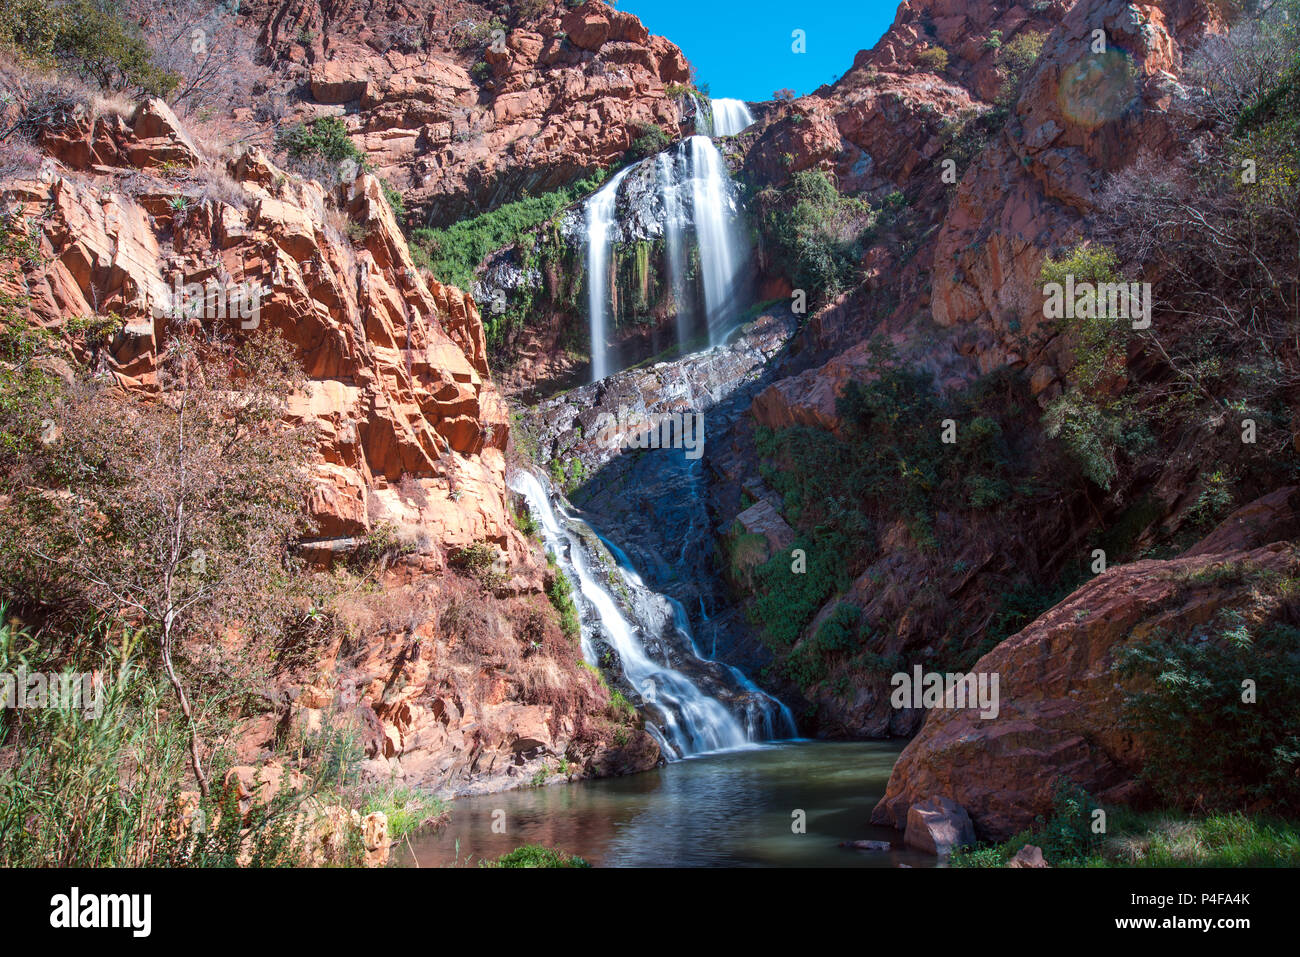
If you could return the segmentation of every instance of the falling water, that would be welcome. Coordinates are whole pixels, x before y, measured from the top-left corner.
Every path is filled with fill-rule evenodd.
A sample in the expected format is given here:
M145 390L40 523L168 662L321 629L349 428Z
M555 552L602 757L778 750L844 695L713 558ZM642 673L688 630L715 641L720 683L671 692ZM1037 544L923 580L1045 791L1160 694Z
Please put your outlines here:
M720 98L711 100L713 121L711 132L712 136L728 136L737 135L755 122L755 118L744 101L737 99Z
M618 589L634 597L635 621L629 621L602 580L606 571L594 568L588 549L594 533L584 522L553 505L540 479L524 470L511 475L510 486L524 497L533 515L540 521L546 547L576 586L584 612L581 633L583 656L593 664L597 661L596 636L601 635L617 653L625 678L651 714L646 727L653 728L667 755L676 757L744 746L752 742L794 736L795 728L788 708L759 690L740 671L699 657L684 610L677 603L651 591L621 554L614 570L620 580ZM677 641L682 666L696 672L695 681L680 669L652 658L641 637L661 627ZM706 682L729 696L743 715L744 724L723 702L700 686ZM660 721L663 727L654 728L653 719Z
M607 338L609 310L612 296L608 265L619 185L633 167L628 167L616 174L611 181L590 198L586 205L586 263L593 381L598 381L608 374Z
M664 199L664 232L666 244L669 285L676 313L676 333L679 346L684 346L691 338L692 309L686 292L685 235L686 222L680 187L682 176L678 169L678 151L660 153L656 161L657 185Z
M708 136L696 134L658 156L622 170L585 203L586 266L593 382L611 374L608 344L615 306L610 258L619 220L619 194L627 176L638 169L638 181L647 176L659 201L651 206L665 244L669 287L676 308L677 344L683 348L697 336L696 323L704 321L710 346L724 341L736 324L748 292L744 286L750 251L740 226L741 208L723 156ZM688 263L698 262L698 291L687 281ZM698 250L698 259L691 259L692 246Z
M695 134L679 146L687 151L691 179L692 213L699 249L700 265L710 345L723 341L731 330L739 313L740 279L746 251L737 223L738 210L725 162L710 137Z

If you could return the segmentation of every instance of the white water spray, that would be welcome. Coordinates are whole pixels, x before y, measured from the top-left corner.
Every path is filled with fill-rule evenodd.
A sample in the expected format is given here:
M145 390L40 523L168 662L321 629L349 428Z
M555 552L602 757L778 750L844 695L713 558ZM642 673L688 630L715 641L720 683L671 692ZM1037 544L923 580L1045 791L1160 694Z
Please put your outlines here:
M619 185L633 167L628 167L616 174L613 179L588 200L586 206L586 263L592 369L592 381L598 381L608 374L607 336L612 295L608 266L611 243L610 232L614 226Z
M617 653L625 678L663 724L658 735L667 755L679 757L710 751L738 748L755 741L794 736L793 718L783 704L761 692L736 669L706 661L699 656L684 612L677 603L651 592L622 555L616 569L622 587L651 606L666 607L684 651L703 667L711 666L731 687L744 711L744 727L733 712L679 669L651 659L639 634L649 623L629 621L593 569L581 532L594 537L594 532L579 519L553 507L546 489L536 476L522 470L511 475L510 487L523 496L542 527L545 546L575 585L585 611L581 625L583 656L593 664L597 661L596 629Z
M755 118L744 101L730 98L711 99L713 118L711 136L728 136L737 135L755 122Z
M710 138L699 134L687 139L683 145L689 158L692 198L692 212L699 249L700 266L710 345L723 341L734 325L739 311L739 281L745 253L738 225L738 211L725 162Z

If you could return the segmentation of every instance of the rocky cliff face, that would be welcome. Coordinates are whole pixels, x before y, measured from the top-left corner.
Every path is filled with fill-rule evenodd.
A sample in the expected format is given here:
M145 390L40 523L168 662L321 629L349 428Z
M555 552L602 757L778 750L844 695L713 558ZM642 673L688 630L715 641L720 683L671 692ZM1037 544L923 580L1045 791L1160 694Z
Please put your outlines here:
M481 323L473 300L416 269L376 177L366 174L331 191L277 169L259 148L221 157L201 148L164 104L155 99L126 114L72 108L47 125L39 144L49 154L39 177L0 183L16 214L38 230L41 265L27 268L36 319L57 332L78 316L115 315L123 327L93 353L69 336L70 355L131 390L150 395L179 289L193 306L192 288L257 288L261 308L249 319L199 306L199 323L235 336L252 327L278 332L296 349L308 379L288 415L313 427L318 441L307 510L319 530L303 550L317 564L330 564L379 539L407 555L384 575L382 599L359 594L341 611L349 633L304 664L284 663L266 711L247 720L237 741L240 756L251 761L288 736L343 724L360 727L371 776L452 790L509 786L567 754L577 774L615 771L658 759L652 740L634 729L623 748L608 749L608 691L584 668L574 644L562 636L542 591L549 574L538 547L515 528L505 482L509 421L505 404L489 378ZM449 568L448 556L471 544L492 549L508 572L484 590Z
M669 87L690 81L689 65L680 51L663 37L652 37L636 17L595 1L575 8L554 1L517 5L423 0L387 5L358 0L337 4L308 0L258 1L247 6L246 18L272 56L270 85L295 87L309 94L297 116L343 116L378 172L401 191L416 223L442 226L517 197L558 188L619 160L646 125L676 131L683 118Z
M884 325L902 347L923 341L917 355L935 365L946 351L960 357L966 378L1000 368L1025 369L1044 401L1058 392L1065 346L1044 323L1038 273L1045 257L1077 240L1109 173L1130 164L1140 148L1159 154L1177 147L1185 92L1176 81L1185 52L1205 36L1225 28L1216 7L1192 0L1138 6L1098 0L1026 5L1010 1L970 5L933 1L902 4L893 27L840 81L769 114L761 135L747 154L746 165L764 180L779 182L787 170L827 167L846 191L877 196L901 187L929 227L904 264L892 249L873 250L872 275L896 273L892 282L868 280L868 288L891 298ZM868 375L862 324L878 321L865 298L853 297L810 320L809 343L828 357L824 366L777 384L755 407L764 424L834 421L834 401L848 381ZM1043 40L1002 129L969 160L955 147L952 124L993 109L1006 71L999 73L996 51L1029 33ZM938 70L922 61L925 50L938 48L947 52L947 67ZM943 189L943 160L954 158L955 195ZM1095 30L1103 30L1110 52L1096 59L1091 53Z

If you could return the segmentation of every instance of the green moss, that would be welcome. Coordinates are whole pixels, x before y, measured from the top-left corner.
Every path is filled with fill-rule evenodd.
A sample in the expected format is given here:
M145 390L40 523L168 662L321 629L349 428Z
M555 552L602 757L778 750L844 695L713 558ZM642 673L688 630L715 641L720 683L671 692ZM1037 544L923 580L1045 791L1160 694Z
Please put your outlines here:
M589 868L590 864L580 857L538 845L530 845L521 846L491 862L487 862L482 866L505 868Z

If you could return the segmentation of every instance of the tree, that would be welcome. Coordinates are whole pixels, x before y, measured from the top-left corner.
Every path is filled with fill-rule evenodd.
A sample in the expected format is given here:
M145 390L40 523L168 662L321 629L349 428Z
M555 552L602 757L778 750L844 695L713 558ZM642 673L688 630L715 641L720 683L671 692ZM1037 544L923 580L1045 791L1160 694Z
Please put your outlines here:
M128 19L117 0L70 0L57 4L36 0L4 0L0 5L0 44L16 49L21 55L38 63L61 65L95 82L104 90L138 90L151 95L165 96L176 87L180 78L159 67L139 27Z
M1170 372L1165 392L1247 415L1280 416L1300 389L1300 355L1296 345L1300 322L1300 140L1300 55L1296 53L1300 4L1291 3L1291 17L1276 3L1262 19L1244 19L1227 37L1209 38L1188 69L1189 85L1197 90L1188 124L1199 132L1188 152L1172 158L1146 154L1110 180L1099 204L1108 238L1122 258L1156 277L1155 298L1177 321L1156 322L1144 337ZM1290 444L1290 429L1268 429L1274 451Z
M257 673L261 643L284 632L293 582L291 545L306 530L303 508L309 435L284 423L285 400L301 381L295 360L279 335L263 334L236 345L191 328L177 328L159 359L157 393L139 398L101 381L75 378L52 410L42 441L22 454L5 478L10 501L0 512L4 584L31 602L82 608L101 618L122 617L151 636L157 666L171 685L190 730L190 763L202 795L208 796L200 716L189 686L196 681L224 687Z

